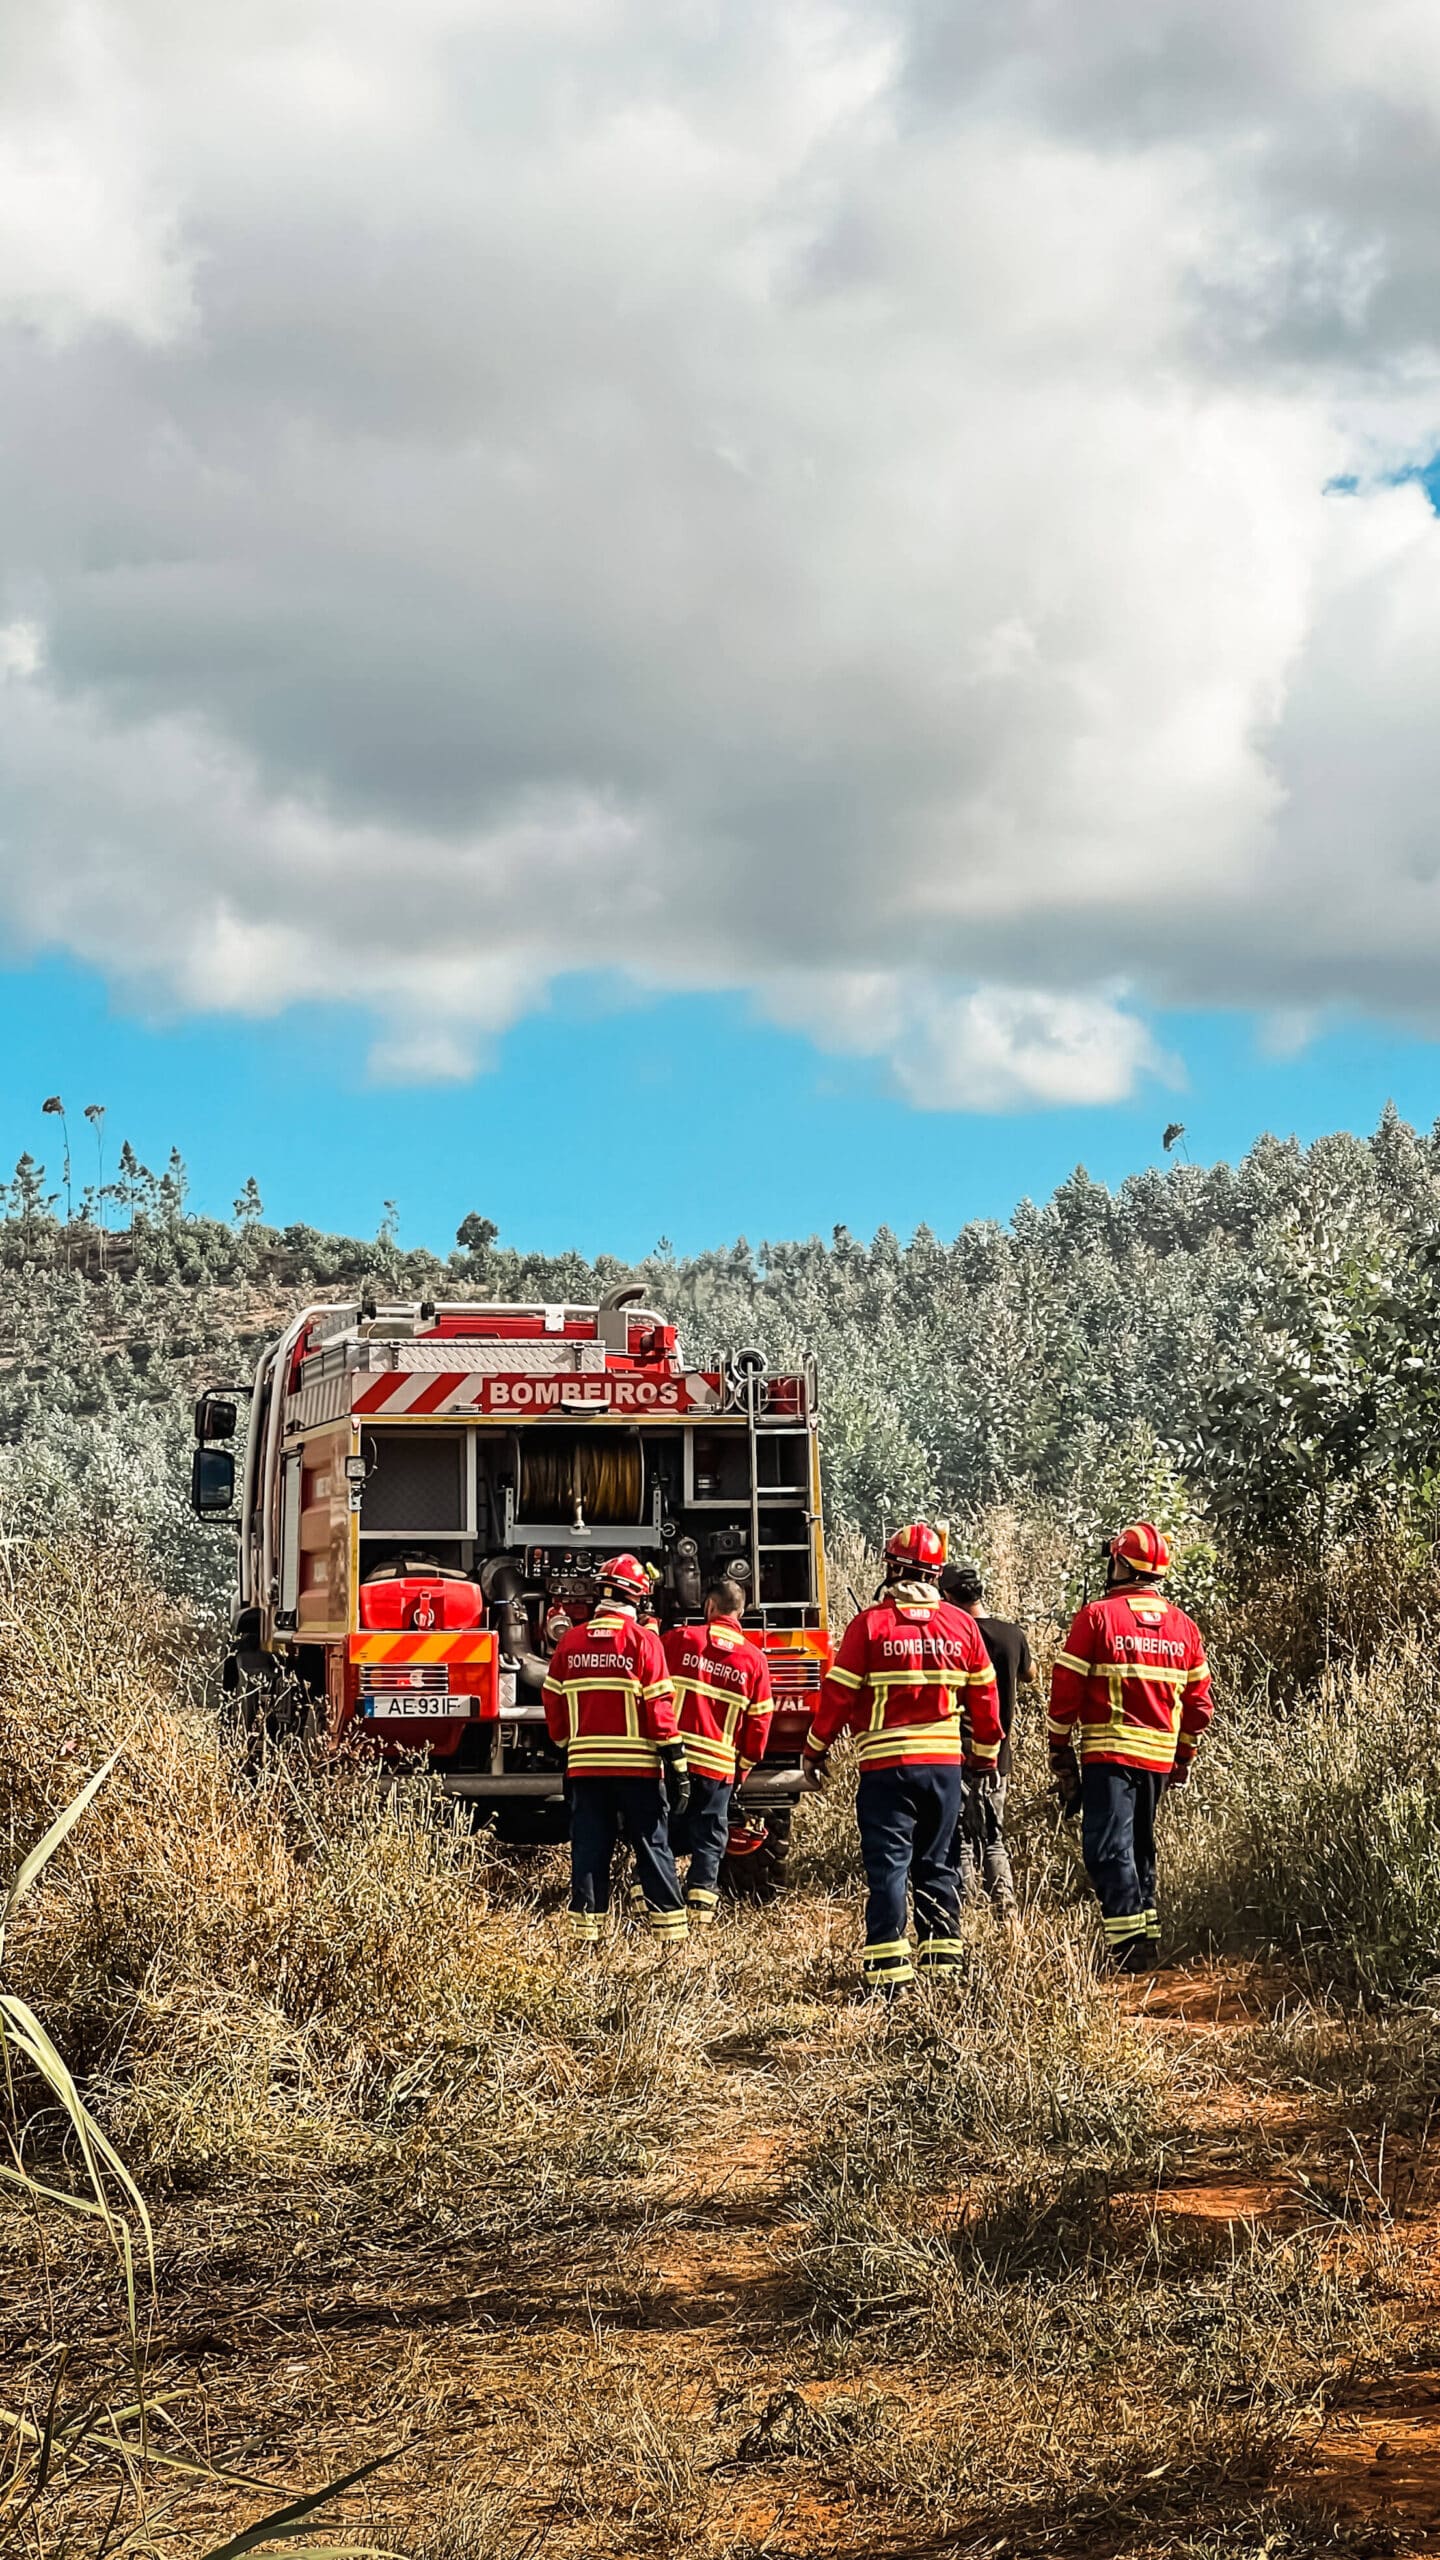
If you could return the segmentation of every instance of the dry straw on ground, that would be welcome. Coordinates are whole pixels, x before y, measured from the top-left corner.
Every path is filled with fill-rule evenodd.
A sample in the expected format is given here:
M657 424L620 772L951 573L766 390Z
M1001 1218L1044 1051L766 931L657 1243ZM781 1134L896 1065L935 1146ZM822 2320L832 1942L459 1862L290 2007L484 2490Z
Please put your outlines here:
M0 2335L16 2414L58 2438L42 2483L33 2438L13 2444L14 2548L34 2560L134 2549L193 2560L281 2499L392 2455L303 2530L437 2560L693 2553L707 2560L956 2548L1150 2553L1252 2548L1319 2549L1295 2501L1328 2405L1393 2351L1394 2216L1185 2219L1174 2198L1221 2141L1273 2153L1269 2089L1288 2089L1314 2194L1356 2141L1372 2165L1377 2126L1326 2085L1324 2053L1353 2029L1323 2004L1196 2045L1160 2027L1095 1978L1071 1841L1044 1806L1031 1759L1017 1791L1032 1907L1017 1934L971 1915L962 1975L893 2018L854 2008L859 1903L845 1789L807 1812L796 1897L774 1913L735 1913L674 1961L620 1923L600 1962L577 1967L559 1920L559 1861L501 1856L418 1786L387 1797L358 1769L320 1780L282 1762L253 1787L238 1776L194 1687L186 1633L116 1555L13 1558L0 1635L7 1653L0 1814L12 1861L117 1746L116 1768L14 1918L6 1981L43 2019L151 2206L157 2281L140 2308L140 2385L115 2256L96 2232L17 2196L0 2207ZM1233 1757L1171 1851L1196 1931L1218 1934L1224 1861L1242 1835ZM29 2176L83 2193L74 2139L37 2077L19 2077L10 2119ZM1376 2098L1423 2152L1413 2103L1425 2040L1374 2063ZM129 2448L122 2457L73 2432L98 2409ZM1403 1665L1377 1694L1397 1717L1414 1706ZM165 2465L141 2457L136 2398ZM1301 1838L1297 1780L1280 1813Z

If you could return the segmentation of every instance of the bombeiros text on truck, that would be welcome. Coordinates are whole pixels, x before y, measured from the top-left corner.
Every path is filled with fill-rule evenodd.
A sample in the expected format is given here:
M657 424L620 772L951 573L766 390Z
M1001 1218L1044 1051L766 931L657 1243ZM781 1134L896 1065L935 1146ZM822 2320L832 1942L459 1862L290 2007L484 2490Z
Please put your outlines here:
M306 1309L259 1355L239 1482L238 1583L226 1677L251 1741L298 1722L316 1753L350 1742L399 1770L420 1764L515 1841L557 1837L563 1824L562 1767L547 1734L540 1693L553 1643L594 1604L597 1565L617 1547L639 1553L652 1568L660 1626L699 1616L708 1582L724 1573L746 1592L745 1625L768 1653L776 1706L767 1755L746 1783L726 1873L733 1890L773 1891L783 1867L804 1736L829 1654L813 1361L777 1376L753 1349L689 1369L671 1325L627 1285L595 1305L354 1302ZM216 1388L198 1400L192 1500L209 1517L232 1512L241 1393Z

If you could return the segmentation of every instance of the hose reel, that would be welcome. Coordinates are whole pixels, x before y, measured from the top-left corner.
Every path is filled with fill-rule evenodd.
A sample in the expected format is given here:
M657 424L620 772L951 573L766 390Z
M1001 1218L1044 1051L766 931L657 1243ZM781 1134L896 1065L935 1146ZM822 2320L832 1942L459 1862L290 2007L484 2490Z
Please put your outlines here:
M578 1536L591 1527L640 1525L644 1506L644 1459L639 1439L607 1432L603 1435L518 1435L517 1468L517 1512L524 1521L556 1521L566 1518Z

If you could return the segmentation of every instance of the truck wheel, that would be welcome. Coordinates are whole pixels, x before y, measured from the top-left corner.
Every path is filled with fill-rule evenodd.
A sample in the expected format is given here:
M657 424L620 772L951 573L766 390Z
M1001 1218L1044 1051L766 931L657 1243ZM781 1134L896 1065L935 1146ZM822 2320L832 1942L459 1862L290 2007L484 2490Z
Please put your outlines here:
M782 1805L769 1811L754 1834L745 1825L737 1826L731 1833L730 1848L720 1870L720 1890L729 1899L760 1904L772 1903L784 1890L790 1847L792 1808Z
M282 1751L293 1751L312 1769L321 1767L327 1758L325 1704L306 1684L288 1675L262 1680L243 1680L227 1700L225 1728L238 1754L243 1775L253 1780Z

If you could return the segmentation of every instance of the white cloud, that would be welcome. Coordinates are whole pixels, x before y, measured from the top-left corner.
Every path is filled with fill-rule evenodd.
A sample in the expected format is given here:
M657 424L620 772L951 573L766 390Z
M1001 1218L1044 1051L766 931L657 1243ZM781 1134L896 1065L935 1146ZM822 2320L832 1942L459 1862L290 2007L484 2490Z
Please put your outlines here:
M35 623L19 620L0 627L0 676L11 679L25 680L37 674L43 661L43 637Z
M1143 1076L1175 1082L1179 1069L1159 1051L1145 1024L1111 995L1050 995L1033 989L960 987L922 969L819 974L789 973L771 981L765 992L765 1010L776 1020L807 1031L821 1048L889 1059L896 1088L919 1109L993 1112L1032 1107L1108 1104L1128 1098Z
M62 349L89 328L106 326L158 347L183 326L190 314L189 275L178 245L164 108L135 59L138 12L104 6L104 0L51 0L43 11L9 0L0 12L6 70L4 103L0 110L0 318L35 332L53 350Z
M1439 1028L1440 526L1405 468L1440 448L1440 44L1429 0L1158 0L1056 12L1045 0L789 0L686 13L653 0L258 0L248 11L159 0L0 1L0 387L7 531L0 627L0 915L20 939L74 950L144 1002L265 1012L319 994L364 1008L376 1074L459 1077L570 969L603 968L649 985L747 988L825 1041L883 1059L902 1092L942 1107L1113 1100L1163 1070L1142 1020L1154 1003L1244 1004L1292 1020L1347 1003Z
M912 1101L924 1107L996 1111L1016 1107L1115 1103L1131 1094L1141 1074L1165 1070L1144 1023L1105 999L990 988L950 1001L924 1005L911 1035L897 1044L894 1054L899 1082Z

